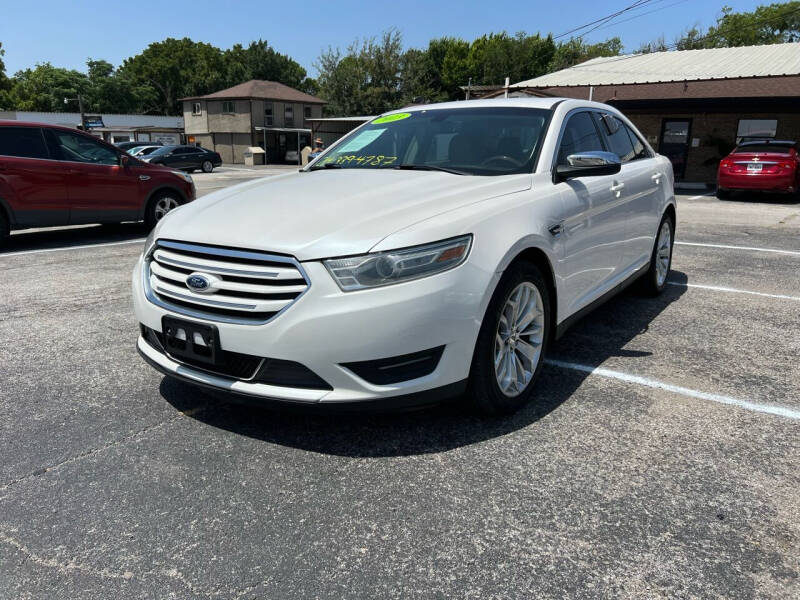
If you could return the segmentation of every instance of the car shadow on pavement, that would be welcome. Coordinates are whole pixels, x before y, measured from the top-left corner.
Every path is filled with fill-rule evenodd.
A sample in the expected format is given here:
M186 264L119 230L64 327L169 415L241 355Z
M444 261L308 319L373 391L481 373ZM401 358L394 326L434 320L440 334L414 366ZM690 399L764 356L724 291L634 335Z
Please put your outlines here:
M800 205L800 194L787 194L763 192L734 192L729 197L720 200L723 202L734 202L756 204L766 204L792 206Z
M46 250L53 249L65 249L69 247L130 241L144 238L149 234L144 224L139 222L128 223L45 229L21 230L12 234L0 249L0 258L3 254L24 251Z
M215 394L202 392L198 388L168 377L163 378L160 388L161 395L178 410L189 413L193 419L230 432L267 442L320 453L352 457L381 457L414 455L440 452L499 437L528 426L546 417L568 400L589 374L545 364L533 400L529 405L512 415L487 418L468 413L457 401L418 411L397 413L319 413L310 408L301 411L271 410L245 405L226 403ZM624 347L639 334L647 330L653 320L683 295L688 278L685 274L673 271L669 279L678 285L670 285L656 298L642 296L635 291L624 292L578 322L551 348L550 357L594 367L615 356L645 358L653 354L645 350L628 350Z

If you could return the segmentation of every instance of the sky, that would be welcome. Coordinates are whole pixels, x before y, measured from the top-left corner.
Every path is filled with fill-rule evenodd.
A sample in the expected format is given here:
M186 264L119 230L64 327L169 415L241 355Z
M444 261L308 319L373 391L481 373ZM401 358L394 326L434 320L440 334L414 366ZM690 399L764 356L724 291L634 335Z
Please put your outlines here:
M636 0L486 0L406 1L394 3L340 0L330 1L275 2L243 0L185 0L180 2L140 0L94 2L74 0L0 0L0 35L7 75L41 62L84 71L87 58L107 60L116 66L128 57L139 53L151 43L170 37L188 37L224 48L262 38L278 51L295 59L314 77L316 58L328 47L346 48L354 40L378 35L392 27L401 31L405 47L425 47L431 38L450 36L471 40L486 33L505 31L512 34L518 31L560 34L631 5ZM697 23L703 29L714 23L724 4L740 12L775 0L651 0L648 6L619 16L617 22L586 35L589 43L619 35L627 51L634 51L641 43L651 41L663 34L669 44L685 29Z

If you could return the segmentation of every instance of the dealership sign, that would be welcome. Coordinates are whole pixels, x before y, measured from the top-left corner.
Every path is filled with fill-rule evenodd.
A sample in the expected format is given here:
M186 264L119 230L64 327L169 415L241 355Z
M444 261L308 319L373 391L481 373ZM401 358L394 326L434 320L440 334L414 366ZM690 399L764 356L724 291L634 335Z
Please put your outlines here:
M101 115L84 115L84 127L89 128L103 128L104 126L103 120Z

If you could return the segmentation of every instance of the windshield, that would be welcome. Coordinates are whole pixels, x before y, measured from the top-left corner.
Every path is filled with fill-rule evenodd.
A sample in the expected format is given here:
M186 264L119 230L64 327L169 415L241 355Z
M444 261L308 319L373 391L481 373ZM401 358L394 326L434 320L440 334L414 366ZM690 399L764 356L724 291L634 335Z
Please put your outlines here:
M790 154L791 152L792 145L788 144L777 144L771 143L757 144L746 144L738 146L734 151L734 153L769 153Z
M428 170L440 170L469 175L501 175L532 172L550 114L549 110L515 107L474 107L476 108L432 109L390 114L376 119L343 139L309 170L340 168L380 169L385 168L418 168Z

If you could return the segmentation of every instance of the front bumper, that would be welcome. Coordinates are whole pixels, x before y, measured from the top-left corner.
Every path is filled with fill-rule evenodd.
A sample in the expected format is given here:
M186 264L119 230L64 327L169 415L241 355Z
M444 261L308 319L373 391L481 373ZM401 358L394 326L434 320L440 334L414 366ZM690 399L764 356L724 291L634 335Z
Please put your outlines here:
M405 397L415 399L425 392L447 396L462 390L469 373L474 348L487 299L486 289L493 289L498 274L481 270L469 262L444 273L396 285L353 292L342 292L319 261L301 263L312 283L305 294L274 320L258 325L206 321L216 325L222 350L300 363L328 383L332 390L277 386L219 376L180 362L153 347L140 337L136 346L146 361L162 372L196 384L270 403L276 401L306 404L330 404L383 401ZM387 385L370 383L343 365L408 354L445 346L436 368L427 375ZM140 257L132 275L134 310L140 323L156 331L162 331L162 317L166 315L203 322L156 305L146 300L142 278L143 261Z

